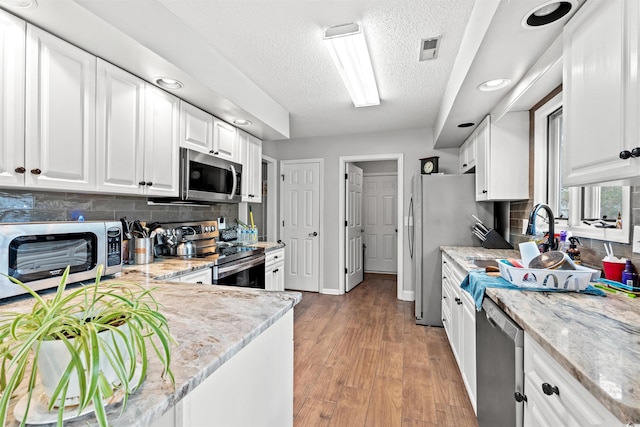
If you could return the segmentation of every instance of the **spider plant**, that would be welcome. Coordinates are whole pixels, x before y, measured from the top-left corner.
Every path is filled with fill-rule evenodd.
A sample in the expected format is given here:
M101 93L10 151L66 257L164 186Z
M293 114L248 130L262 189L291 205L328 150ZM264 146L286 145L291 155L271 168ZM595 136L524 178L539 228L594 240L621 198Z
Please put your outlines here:
M72 400L74 407L66 409L79 413L93 403L98 424L103 427L108 425L104 403L116 393L122 394L122 411L126 406L128 397L144 380L148 365L148 356L152 348L163 366L163 373L173 384L174 378L170 369L172 337L165 317L158 311L159 305L149 290L138 285L110 283L100 284L102 269L100 265L94 284L79 287L65 292L69 267L64 272L53 298L46 299L16 279L9 278L34 297L34 304L28 313L0 313L0 392L0 425L5 425L11 401L25 393L15 393L26 378L27 412L28 414L39 376L45 388L49 411L57 410L58 425L62 425L65 408ZM51 357L46 355L46 348L55 341L66 347L64 360L53 375L54 381L44 380L45 370L49 370ZM135 375L139 379L135 384L131 384ZM21 427L26 421L26 414L21 422Z

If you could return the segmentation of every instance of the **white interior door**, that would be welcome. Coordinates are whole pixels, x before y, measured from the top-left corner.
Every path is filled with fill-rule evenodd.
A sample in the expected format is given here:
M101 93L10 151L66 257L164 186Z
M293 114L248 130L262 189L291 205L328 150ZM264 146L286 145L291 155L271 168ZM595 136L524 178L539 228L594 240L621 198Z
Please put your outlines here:
M375 175L373 176L365 176L363 180L363 222L365 251L364 270L368 272L389 273L397 273L397 175Z
M319 278L320 260L319 256L320 240L320 163L316 161L288 161L281 163L281 173L283 177L281 190L282 204L282 238L285 243L285 281L287 289L319 292Z
M346 219L347 234L346 247L346 293L363 281L363 271L362 235L363 231L362 224L362 210L363 170L351 163L347 163L346 187Z

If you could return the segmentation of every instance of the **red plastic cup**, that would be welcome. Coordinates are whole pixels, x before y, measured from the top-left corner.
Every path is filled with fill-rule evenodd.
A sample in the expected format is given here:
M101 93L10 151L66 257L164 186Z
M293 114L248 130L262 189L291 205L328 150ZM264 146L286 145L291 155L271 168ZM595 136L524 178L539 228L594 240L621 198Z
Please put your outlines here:
M606 279L618 282L622 282L622 274L624 270L625 266L625 262L614 262L602 261L604 273Z

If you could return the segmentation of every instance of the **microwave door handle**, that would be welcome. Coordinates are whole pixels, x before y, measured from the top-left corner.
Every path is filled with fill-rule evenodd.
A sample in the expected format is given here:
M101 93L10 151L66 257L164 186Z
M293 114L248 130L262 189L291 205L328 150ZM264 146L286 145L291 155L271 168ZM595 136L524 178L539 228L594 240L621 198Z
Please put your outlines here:
M235 168L233 165L230 165L231 170L233 178L233 182L231 194L228 195L228 198L231 199L235 196L237 185L237 178Z

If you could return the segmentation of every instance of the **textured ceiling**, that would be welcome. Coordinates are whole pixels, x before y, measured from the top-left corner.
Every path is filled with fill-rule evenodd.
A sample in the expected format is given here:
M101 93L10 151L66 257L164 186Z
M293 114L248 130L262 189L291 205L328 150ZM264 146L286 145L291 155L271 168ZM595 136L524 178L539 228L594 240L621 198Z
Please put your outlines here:
M289 112L292 138L391 130L433 126L474 1L470 0L396 0L377 1L272 0L160 0L161 3ZM323 30L327 27L350 22L362 23L367 39L381 98L380 106L355 109L322 41ZM438 58L433 61L418 62L420 38L442 35Z

